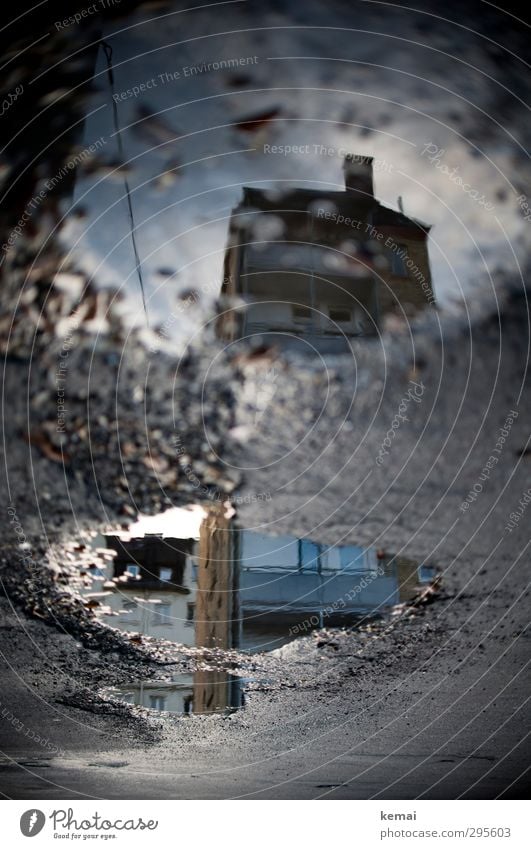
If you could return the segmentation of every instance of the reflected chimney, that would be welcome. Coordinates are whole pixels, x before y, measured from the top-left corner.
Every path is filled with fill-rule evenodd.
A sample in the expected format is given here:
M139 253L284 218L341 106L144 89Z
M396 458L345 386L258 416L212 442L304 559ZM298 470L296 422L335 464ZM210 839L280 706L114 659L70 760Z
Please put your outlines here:
M373 180L373 159L372 157L355 154L349 154L344 158L343 169L345 177L345 187L347 191L355 191L369 197L374 197Z

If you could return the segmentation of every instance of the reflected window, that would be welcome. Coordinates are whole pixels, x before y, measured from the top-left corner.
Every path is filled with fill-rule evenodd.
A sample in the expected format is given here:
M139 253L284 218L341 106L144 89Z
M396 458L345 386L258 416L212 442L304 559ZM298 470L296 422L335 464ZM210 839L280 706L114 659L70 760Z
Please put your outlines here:
M301 539L299 542L299 563L301 571L309 573L315 573L320 571L320 546L317 544L308 540Z
M350 308L340 307L329 307L329 317L331 321L338 323L350 323L352 317Z
M152 695L149 697L150 705L149 705L151 709L160 710L165 710L166 699L164 696L156 695Z
M398 244L390 250L390 257L391 271L394 276L407 277L408 273L405 261L407 258L407 246L403 244Z
M153 611L153 615L152 620L153 625L166 625L171 622L171 618L170 614L171 610L171 603L161 603L156 605Z
M172 576L172 569L169 567L159 567L159 579L164 582L171 582Z
M368 327L368 323L366 313L365 315L361 309L354 309L353 311L354 315L355 329L358 334L364 334L364 333Z
M193 625L195 614L195 604L193 603L187 603L187 612L186 625Z
M365 560L365 550L358 546L344 546L339 549L341 570L349 572L364 571L366 567Z
M432 581L436 575L436 571L435 567L431 565L424 564L418 567L418 578L421 583L426 583Z
M292 307L292 314L294 322L302 322L307 323L311 321L311 309L308 307L294 304Z
M123 604L123 611L127 618L125 624L130 625L137 624L139 620L138 604L134 601L125 601Z
M126 567L125 574L131 577L140 577L140 566L137 564L128 563Z

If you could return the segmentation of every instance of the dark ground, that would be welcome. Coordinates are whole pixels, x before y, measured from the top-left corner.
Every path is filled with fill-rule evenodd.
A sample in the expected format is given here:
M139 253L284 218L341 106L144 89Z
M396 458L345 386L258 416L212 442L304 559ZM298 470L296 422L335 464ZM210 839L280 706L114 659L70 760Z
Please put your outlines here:
M514 382L503 379L522 363L522 309L517 299L506 306L504 348L495 398L466 472L468 479L444 496L421 539L443 572L442 592L432 605L410 610L372 632L347 634L330 631L321 644L312 635L274 653L241 660L242 668L270 681L261 691L251 692L245 710L229 717L151 718L125 707L112 714L93 695L103 685L137 677L139 661L118 642L110 644L100 632L85 638L74 613L55 600L47 613L47 601L55 591L39 568L33 570L34 587L20 589L21 550L10 548L3 570L8 596L41 616L57 618L55 626L25 616L5 598L2 603L3 702L24 726L20 731L3 722L2 792L16 798L91 796L107 798L273 797L392 798L519 797L527 792L526 666L529 654L528 615L528 524L525 516L510 534L503 528L529 483L529 455L520 453L527 440L526 393L522 397L505 449L510 469L500 465L466 515L456 509L477 477L514 402ZM26 489L17 488L16 508L29 538L35 515L31 509L32 476L49 488L44 526L61 525L61 467L33 449L33 471L17 462L17 451L26 452L23 441L14 439L6 459L8 468L25 477ZM431 506L420 497L407 510L403 533L392 522L398 511L391 509L386 537L398 546L407 542L410 521L422 526L421 513ZM489 320L477 326L477 363L486 368ZM35 729L65 753L54 754L25 737L25 728ZM68 494L74 506L81 494L85 500L80 515L91 513L85 491L73 476ZM437 492L444 492L455 472L449 459L441 468ZM436 404L456 404L454 393L440 391ZM409 481L426 472L413 461L408 466ZM31 553L38 564L45 548L38 542ZM17 424L16 395L7 424ZM403 458L391 454L387 473ZM459 357L458 335L453 338L453 353ZM426 366L426 386L430 384L429 372L434 356ZM142 672L149 678L150 667L142 660ZM404 430L404 446L415 436ZM184 652L179 667L192 661ZM464 402L476 403L471 389ZM418 410L430 408L428 395ZM469 408L460 413L464 428ZM112 481L113 464L106 464Z

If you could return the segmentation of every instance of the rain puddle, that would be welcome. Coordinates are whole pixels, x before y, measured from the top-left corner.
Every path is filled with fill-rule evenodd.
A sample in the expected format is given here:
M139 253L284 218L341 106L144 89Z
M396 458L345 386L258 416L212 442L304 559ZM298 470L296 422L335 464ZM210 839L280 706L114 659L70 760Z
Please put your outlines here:
M104 690L103 695L123 702L157 711L188 715L192 714L228 714L245 706L244 679L221 670L198 670L193 672L174 674L169 680L149 681L139 681Z
M100 620L132 635L146 635L186 646L246 652L267 652L322 627L354 627L386 614L414 600L436 577L436 568L428 563L419 563L382 548L364 547L353 544L330 546L311 539L272 535L239 527L221 508L191 509L174 508L158 516L138 520L127 533L102 535L74 554L77 564L77 584L86 604ZM192 677L186 685L180 682L167 685L180 692L192 688ZM150 696L158 697L158 691L146 694L148 708ZM156 527L158 532L141 532ZM225 675L227 686L234 683Z

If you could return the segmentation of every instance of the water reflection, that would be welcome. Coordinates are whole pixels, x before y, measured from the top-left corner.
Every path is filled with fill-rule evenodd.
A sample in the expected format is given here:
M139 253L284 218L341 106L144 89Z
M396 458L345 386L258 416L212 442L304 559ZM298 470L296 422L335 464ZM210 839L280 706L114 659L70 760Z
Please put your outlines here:
M105 691L106 695L124 702L156 710L179 714L206 714L231 712L245 706L243 679L221 670L200 670L193 673L174 674L170 680L152 681L140 681L117 687L110 688Z
M196 540L147 534L141 537L124 540L117 536L106 536L106 546L116 552L108 573L100 577L104 579L101 589L110 593L104 599L111 611L119 615L111 623L124 630L149 634L188 645L194 644L193 629L196 591L194 551Z
M427 246L428 226L380 203L373 193L373 157L352 154L344 159L345 192L301 188L279 191L244 188L242 200L232 213L224 267L223 293L244 300L246 311L228 312L220 318L219 329L221 337L230 341L259 334L268 343L274 343L276 347L323 355L348 352L351 338L376 335L383 316L390 314L409 317L434 303Z
M91 586L83 595L99 617L124 631L144 634L191 646L221 649L237 648L246 651L269 650L323 626L349 626L364 622L414 598L420 587L434 578L434 568L380 549L349 545L328 546L314 540L272 535L239 527L222 506L209 509L201 524L197 539L151 534L128 539L115 535L105 537L109 558L106 566L90 568ZM219 686L212 678L208 687Z
M439 300L447 303L458 290L457 280L475 279L476 247L496 259L508 249L492 214L494 203L510 241L522 230L517 205L507 203L509 184L494 163L507 154L504 127L482 127L493 95L491 80L499 77L498 55L478 55L474 90L481 108L470 109L470 80L441 59L450 56L444 44L438 68L417 37L425 22L382 17L377 6L356 9L356 32L352 29L352 6L343 3L323 12L320 3L304 10L306 26L301 28L297 4L284 4L283 21L288 24L279 40L277 3L253 9L253 26L249 26L247 4L230 4L223 9L228 22L221 33L210 8L165 9L162 24L156 13L131 26L126 21L101 20L89 42L105 39L96 56L88 56L84 79L93 71L99 107L87 109L81 146L85 149L102 137L106 143L90 169L78 169L74 201L85 209L86 227L69 222L68 240L72 245L81 240L85 270L129 292L129 299L140 306L127 207L123 200L122 178L128 174L149 308L154 326L174 310L176 290L197 290L209 305L216 298L228 209L236 204L241 185L273 188L275 184L338 188L341 162L346 150L373 156L378 194L389 208L403 203L411 214L437 224L437 241L431 245ZM186 327L176 311L169 335L187 337ZM520 169L526 163L517 144L511 153ZM489 145L488 155L481 156L478 138ZM116 132L111 105L115 106L120 132ZM116 3L112 15L128 14ZM118 163L121 138L125 163ZM481 204L482 186L490 190ZM380 63L382 48L387 62Z

